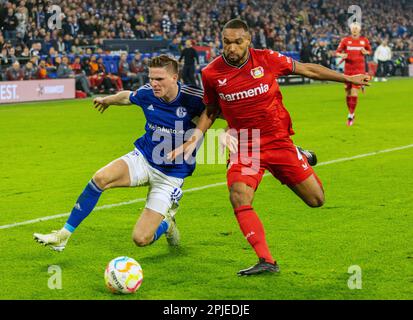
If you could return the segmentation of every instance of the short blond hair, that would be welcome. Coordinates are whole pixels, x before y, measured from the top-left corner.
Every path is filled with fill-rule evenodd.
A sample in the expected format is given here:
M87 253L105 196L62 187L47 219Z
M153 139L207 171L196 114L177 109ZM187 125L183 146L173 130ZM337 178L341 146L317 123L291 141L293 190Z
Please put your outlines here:
M175 74L178 74L178 64L177 60L165 54L164 54L151 58L151 59L149 63L149 67L152 68L165 68Z
M351 31L353 28L359 28L357 29L361 30L361 24L357 22L352 22L354 23L351 23L349 27L350 27Z

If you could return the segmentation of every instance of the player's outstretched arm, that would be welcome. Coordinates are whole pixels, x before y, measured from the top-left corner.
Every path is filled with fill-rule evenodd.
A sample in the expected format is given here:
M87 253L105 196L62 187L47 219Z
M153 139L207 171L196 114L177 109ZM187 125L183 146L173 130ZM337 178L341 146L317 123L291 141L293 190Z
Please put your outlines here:
M351 83L357 85L369 86L370 76L365 74L361 74L352 76L347 76L325 67L317 64L307 63L303 63L295 62L295 69L294 73L300 75L313 79L318 80L322 80L340 82L345 83L343 82Z
M203 137L205 133L212 125L218 116L220 112L219 106L213 105L207 105L200 117L198 124L190 138L183 144L170 152L166 157L170 160L174 160L179 155L183 153L184 155L184 159L187 160L192 154L196 147L198 143Z
M93 100L94 106L99 111L102 113L111 105L127 105L131 104L129 97L131 93L131 91L121 91L117 93L117 94L104 97L98 97Z

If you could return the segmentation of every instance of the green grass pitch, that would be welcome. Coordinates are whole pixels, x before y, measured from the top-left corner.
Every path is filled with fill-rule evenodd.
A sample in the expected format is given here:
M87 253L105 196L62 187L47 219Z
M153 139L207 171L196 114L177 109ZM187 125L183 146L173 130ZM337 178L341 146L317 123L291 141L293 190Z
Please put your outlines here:
M413 147L315 167L326 189L326 203L322 208L310 209L288 189L270 176L265 177L256 195L254 206L264 224L269 245L281 268L280 274L245 278L236 277L236 272L255 263L257 258L241 233L232 212L225 184L187 193L182 199L177 218L183 244L177 249L170 249L163 238L150 247L137 248L131 240L132 229L144 205L139 202L93 212L76 231L64 252L56 253L35 243L32 238L33 232L47 232L61 227L67 218L62 218L0 229L0 299L225 299L411 299L413 295ZM97 112L89 99L83 100L5 105L0 107L0 226L68 212L94 172L112 160L132 150L134 140L143 133L144 121L142 111L136 107L111 107L102 115ZM303 86L282 87L284 102L292 117L295 131L294 142L304 147L316 150L320 163L413 144L413 79L393 79L387 83L374 83L359 100L355 125L349 129L345 124L347 114L343 86L339 84L318 84ZM137 294L126 296L113 295L104 286L103 275L106 264L112 259L126 254L140 262L144 271L143 283ZM225 165L203 165L198 166L193 176L186 180L184 190L225 181ZM146 188L113 189L105 193L98 205L113 204L146 197ZM348 267L358 264L362 271L362 288L353 290L348 288ZM50 265L59 265L62 271L62 289L52 290L48 288ZM224 122L219 120L214 127L224 127Z

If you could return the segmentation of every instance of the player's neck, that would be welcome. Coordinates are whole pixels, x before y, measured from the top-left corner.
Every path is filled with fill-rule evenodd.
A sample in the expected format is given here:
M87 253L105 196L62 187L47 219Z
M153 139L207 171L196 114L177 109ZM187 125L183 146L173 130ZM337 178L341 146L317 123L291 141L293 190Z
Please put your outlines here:
M177 95L178 95L179 89L178 84L176 84L173 89L171 89L169 93L162 97L162 101L163 100L168 103L176 99Z
M356 36L352 36L354 35L350 36L355 40L356 40L360 38L360 35Z

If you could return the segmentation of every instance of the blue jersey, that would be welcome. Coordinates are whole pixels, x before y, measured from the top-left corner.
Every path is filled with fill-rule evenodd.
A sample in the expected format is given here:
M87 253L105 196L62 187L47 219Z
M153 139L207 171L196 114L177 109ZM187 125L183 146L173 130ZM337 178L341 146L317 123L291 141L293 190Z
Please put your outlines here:
M191 175L195 168L195 160L192 164L185 161L170 162L166 159L166 155L189 138L192 133L187 131L196 127L193 118L199 117L205 108L202 101L203 95L203 91L195 87L183 85L178 81L178 95L173 101L167 102L155 96L151 87L148 83L130 94L130 102L141 107L146 117L145 134L134 142L137 149L143 154L150 165L167 175L180 178L184 178Z

